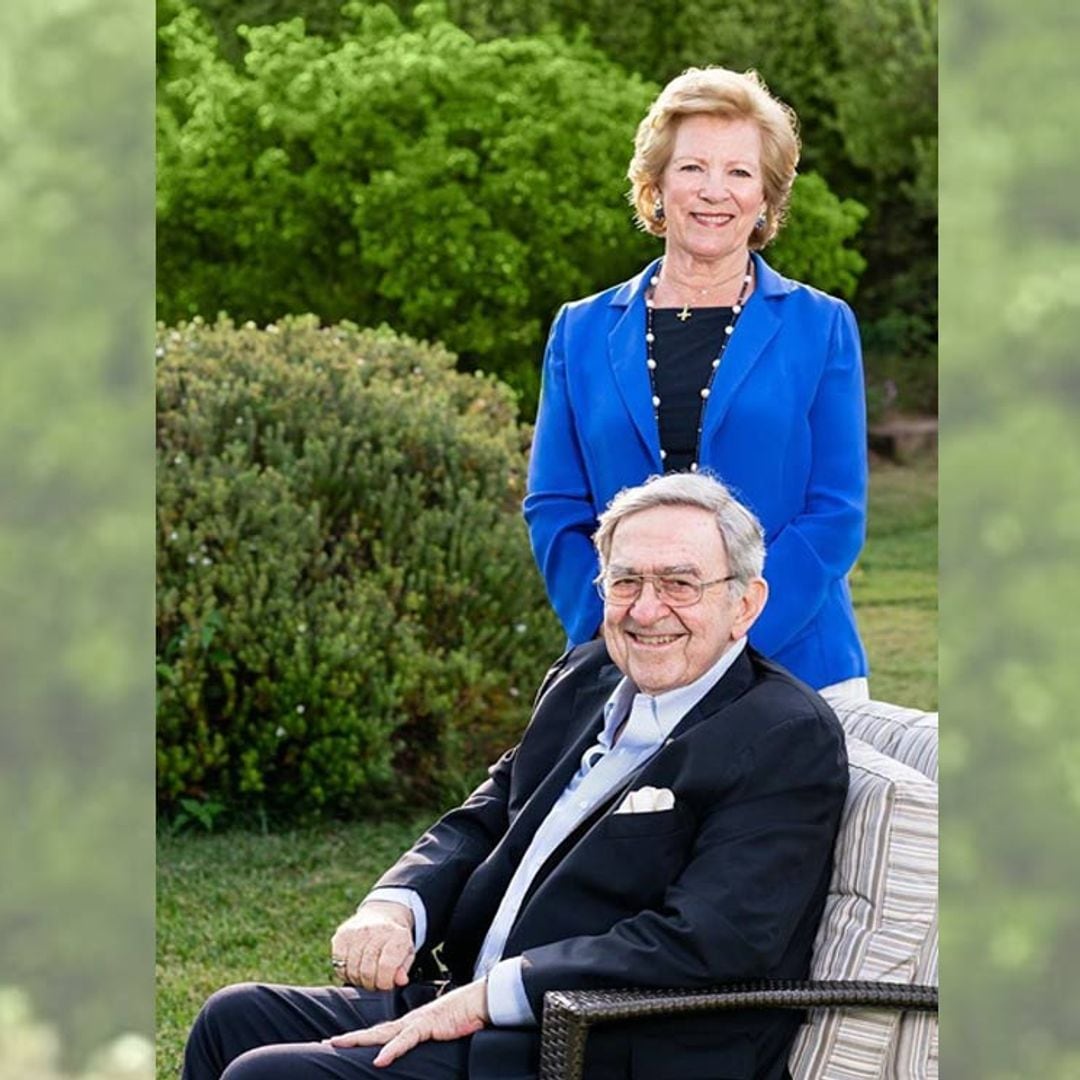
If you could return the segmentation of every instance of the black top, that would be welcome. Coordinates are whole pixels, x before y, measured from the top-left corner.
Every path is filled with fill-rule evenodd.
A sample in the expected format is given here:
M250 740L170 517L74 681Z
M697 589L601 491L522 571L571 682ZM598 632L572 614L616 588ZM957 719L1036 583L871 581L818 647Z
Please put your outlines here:
M720 351L724 340L724 329L732 319L731 307L691 308L691 317L684 322L678 320L678 308L654 308L653 313L653 355L658 367L652 372L654 391L661 401L658 410L660 445L665 452L664 472L684 471L696 460L699 422L704 402L700 395L701 389L709 384L712 363Z

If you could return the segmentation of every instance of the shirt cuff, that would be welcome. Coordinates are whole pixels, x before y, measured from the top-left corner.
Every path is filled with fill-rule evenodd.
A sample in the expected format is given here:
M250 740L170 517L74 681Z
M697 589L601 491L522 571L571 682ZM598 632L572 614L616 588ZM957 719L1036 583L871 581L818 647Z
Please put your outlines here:
M414 950L419 951L425 942L427 933L427 921L426 908L419 894L411 889L396 887L382 887L375 889L365 897L360 906L370 901L380 901L393 902L408 907L413 915Z
M522 973L522 956L499 961L491 970L487 977L487 1009L493 1025L507 1027L536 1026L536 1021L525 990Z

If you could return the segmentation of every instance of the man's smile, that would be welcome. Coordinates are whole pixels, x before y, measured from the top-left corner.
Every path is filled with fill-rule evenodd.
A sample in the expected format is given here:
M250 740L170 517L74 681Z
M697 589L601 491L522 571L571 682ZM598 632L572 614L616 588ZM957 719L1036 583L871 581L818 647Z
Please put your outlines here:
M670 645L686 636L686 633L674 633L660 634L627 630L626 634L638 647L657 649Z

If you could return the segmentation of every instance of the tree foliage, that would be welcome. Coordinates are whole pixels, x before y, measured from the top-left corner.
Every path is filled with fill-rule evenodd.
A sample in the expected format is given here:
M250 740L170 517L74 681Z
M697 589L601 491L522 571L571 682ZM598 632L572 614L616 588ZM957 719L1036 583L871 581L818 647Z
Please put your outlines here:
M0 521L0 679L5 695L0 735L0 941L4 942L1 981L22 987L38 1015L63 1026L59 1049L64 1067L82 1065L88 1052L122 1031L152 1032L153 861L152 782L147 768L152 750L151 650L145 620L152 603L151 536L145 516L153 498L153 475L132 464L147 459L152 328L153 202L151 20L128 0L55 4L11 0L0 6L0 326L5 361L0 379L0 449L5 463ZM46 1075L30 1067L10 1075Z
M820 175L809 173L799 177L793 189L788 220L767 253L769 260L790 276L801 281L829 281L829 291L851 298L867 262L858 250L844 246L844 241L855 238L868 211L854 199L835 199Z
M870 316L865 327L867 351L873 359L872 382L895 382L903 401L917 401L936 409L936 364L926 360L936 356L937 314L937 0L839 0L833 6L839 63L829 83L846 155L862 174L853 190L871 210L866 232L873 244L866 250L870 266L861 284L860 301Z
M556 31L568 40L591 41L605 56L654 84L661 84L691 65L715 64L760 71L774 91L798 111L804 137L803 172L820 172L830 188L870 210L856 245L867 265L854 301L864 333L871 401L880 400L886 387L908 408L936 408L936 338L937 322L936 137L937 0L693 0L676 6L642 5L630 10L616 0L535 0L526 6L513 0L445 0L449 19L481 41ZM245 46L241 26L274 22L301 13L310 31L331 36L347 34L349 22L332 0L253 0L194 0L209 18L224 54L239 65ZM406 23L412 18L415 0L392 0L392 7Z
M234 317L264 323L285 313L314 312L324 320L352 319L367 325L387 323L416 336L440 340L461 355L465 367L479 365L508 379L522 394L527 412L535 405L542 342L552 314L566 298L588 294L634 273L657 251L656 241L633 230L624 191L634 128L658 88L624 72L589 46L552 36L478 42L432 8L420 8L410 30L386 7L354 5L337 41L308 34L301 19L242 31L250 46L239 69L220 58L213 33L194 9L182 8L162 29L164 75L159 112L159 309L164 321L227 310ZM807 176L796 200L806 210L806 224L777 249L780 269L789 263L822 289L850 293L861 268L861 258L846 246L861 220L858 206L837 200L819 178Z

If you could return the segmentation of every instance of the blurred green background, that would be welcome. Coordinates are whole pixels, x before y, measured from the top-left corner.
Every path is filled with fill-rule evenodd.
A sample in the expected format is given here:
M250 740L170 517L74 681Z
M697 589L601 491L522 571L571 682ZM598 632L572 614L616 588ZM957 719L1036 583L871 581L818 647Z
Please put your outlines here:
M1080 726L1077 722L1080 579L1077 574L1080 522L1080 376L1076 355L1080 332L1080 218L1076 213L1077 143L1073 136L1080 86L1075 56L1080 10L1043 0L1021 6L986 0L942 8L941 320L941 691L943 1076L977 1078L1080 1077L1080 991L1075 969L1080 953L1080 861Z
M55 1068L82 1068L104 1043L126 1032L152 1034L153 868L153 426L152 386L153 310L153 14L135 0L6 1L0 8L0 337L0 684L3 688L0 762L0 987L18 986L24 994L3 994L0 1073L46 1077ZM53 1035L21 1043L16 1032L30 1015L53 1027Z

